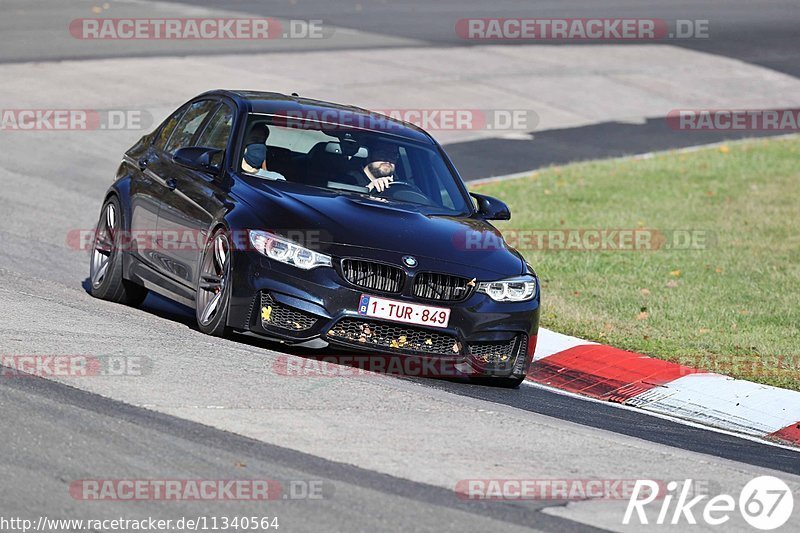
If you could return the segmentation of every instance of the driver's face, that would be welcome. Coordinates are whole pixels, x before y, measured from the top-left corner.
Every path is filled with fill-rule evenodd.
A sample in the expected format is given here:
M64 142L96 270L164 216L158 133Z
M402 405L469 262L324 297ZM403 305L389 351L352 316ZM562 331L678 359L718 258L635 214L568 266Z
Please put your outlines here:
M393 176L395 172L395 163L387 161L382 161L378 160L368 164L368 170L375 178L379 178Z

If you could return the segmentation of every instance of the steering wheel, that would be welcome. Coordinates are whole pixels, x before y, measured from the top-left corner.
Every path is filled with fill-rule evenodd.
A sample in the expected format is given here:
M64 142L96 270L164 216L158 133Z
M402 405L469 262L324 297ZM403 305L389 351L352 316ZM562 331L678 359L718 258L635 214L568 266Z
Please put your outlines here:
M431 203L430 199L422 193L418 187L408 182L402 181L393 181L387 188L376 194L379 196L383 196L391 192L390 198L403 201L419 203L426 205L430 205Z

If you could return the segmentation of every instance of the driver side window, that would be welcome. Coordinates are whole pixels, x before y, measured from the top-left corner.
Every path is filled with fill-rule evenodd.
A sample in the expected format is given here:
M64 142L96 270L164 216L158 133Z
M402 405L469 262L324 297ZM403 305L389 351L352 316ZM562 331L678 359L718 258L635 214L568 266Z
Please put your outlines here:
M174 112L172 116L168 120L164 122L158 135L154 142L155 147L161 151L165 150L167 142L174 131L180 119L186 111L187 107L186 104Z
M165 150L170 154L174 154L177 149L189 146L197 131L208 115L219 102L211 100L203 100L192 104L183 116L172 134Z
M212 156L211 164L218 167L222 165L224 154L227 149L231 133L233 120L233 111L227 104L221 104L207 124L196 144L197 146L217 149L221 151Z
M214 148L226 151L231 132L233 120L233 111L228 105L224 104L218 108L201 135L197 143L198 146Z

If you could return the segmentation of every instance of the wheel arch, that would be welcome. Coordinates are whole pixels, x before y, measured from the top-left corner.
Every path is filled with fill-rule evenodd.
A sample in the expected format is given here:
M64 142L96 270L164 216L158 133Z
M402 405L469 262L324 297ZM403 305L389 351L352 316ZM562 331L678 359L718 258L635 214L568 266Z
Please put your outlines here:
M116 198L121 211L121 219L122 225L121 230L124 232L129 232L131 223L130 198L131 176L127 173L114 182L105 193L102 205L104 205L112 198ZM129 273L130 267L129 263L130 257L124 250L122 253L122 275L123 279L130 280Z
M131 180L132 178L130 174L124 174L115 181L107 191L104 197L103 204L105 204L111 197L116 196L117 199L123 212L122 218L124 231L130 231L130 200Z

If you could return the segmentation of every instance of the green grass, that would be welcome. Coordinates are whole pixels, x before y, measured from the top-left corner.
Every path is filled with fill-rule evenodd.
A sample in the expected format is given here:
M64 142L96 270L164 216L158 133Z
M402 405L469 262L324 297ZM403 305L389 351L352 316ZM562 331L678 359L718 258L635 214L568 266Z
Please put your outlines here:
M497 224L504 233L512 229L650 228L658 230L693 229L707 232L715 238L703 249L629 251L521 250L542 279L542 327L653 356L768 384L800 390L800 138L748 141L686 153L668 153L647 159L604 160L545 169L523 178L474 186L474 190L504 199L512 210L512 221Z

